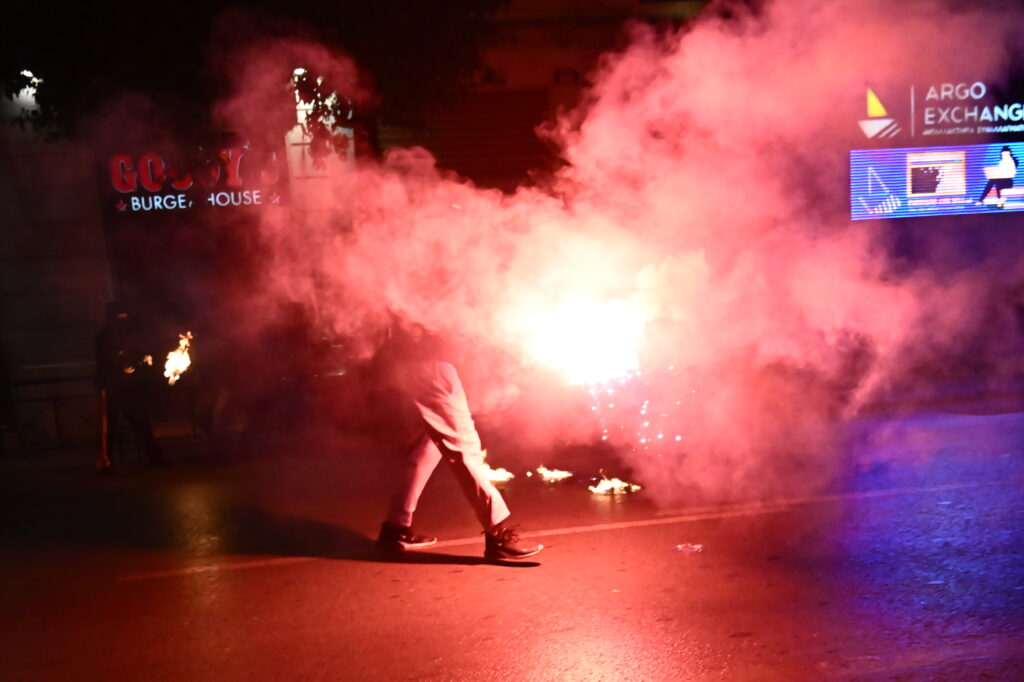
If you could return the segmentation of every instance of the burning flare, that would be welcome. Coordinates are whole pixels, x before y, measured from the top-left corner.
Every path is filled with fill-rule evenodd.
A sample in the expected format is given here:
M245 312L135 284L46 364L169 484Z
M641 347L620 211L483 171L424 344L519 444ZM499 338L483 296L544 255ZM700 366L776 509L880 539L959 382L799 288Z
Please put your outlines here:
M188 331L183 334L179 334L179 338L178 347L167 354L164 371L164 375L168 380L168 385L174 385L183 373L189 368L191 361L189 353L190 343L193 338L192 332Z
M640 485L626 482L616 478L609 479L602 475L602 480L596 485L588 486L588 488L593 494L614 495L639 492L642 488Z
M492 482L506 482L512 479L515 475L506 469L502 468L492 469L485 461L484 465L487 470L488 479Z
M534 325L535 331L527 349L538 361L561 372L571 385L599 384L627 374L638 369L639 363L636 347L643 334L647 316L636 305L617 299L596 302L586 296L570 295L565 298L556 310L541 319Z
M545 482L559 482L570 478L573 474L569 471L553 469L549 469L541 464L536 470L537 472Z
M509 471L503 468L493 469L486 461L487 451L483 449L484 465L489 480L493 483L506 482L515 477L515 475Z

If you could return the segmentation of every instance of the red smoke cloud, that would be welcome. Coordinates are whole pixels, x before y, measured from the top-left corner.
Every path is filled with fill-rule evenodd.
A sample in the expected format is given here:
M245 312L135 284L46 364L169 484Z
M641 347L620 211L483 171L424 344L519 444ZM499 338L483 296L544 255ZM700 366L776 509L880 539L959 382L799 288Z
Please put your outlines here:
M819 483L836 468L835 426L897 376L959 355L984 324L1009 321L988 302L995 280L981 271L955 275L894 269L883 248L887 224L849 222L847 152L859 133L852 112L860 113L867 81L887 83L1000 80L1011 30L1024 19L1017 13L920 0L906 2L789 0L765 3L761 11L724 20L716 13L675 34L634 26L629 47L603 58L581 106L543 127L568 163L547 187L524 187L510 195L484 189L436 168L427 149L393 149L380 164L362 160L354 170L340 171L300 202L302 218L263 227L277 250L271 276L276 289L296 298L315 298L334 330L364 340L368 349L390 310L451 338L465 339L498 383L537 376L529 347L532 322L550 312L569 294L627 301L647 318L639 359L652 387L634 387L635 397L670 406L676 396L690 396L671 415L681 439L651 450L636 445L632 423L610 436L657 498L668 502L685 493L727 496L753 490L766 494ZM314 47L280 44L257 58L250 53L238 96L221 108L223 117L246 130L258 128L262 101L305 54L342 87L356 88L355 67ZM517 412L517 438L539 445L600 434L583 391L524 392Z

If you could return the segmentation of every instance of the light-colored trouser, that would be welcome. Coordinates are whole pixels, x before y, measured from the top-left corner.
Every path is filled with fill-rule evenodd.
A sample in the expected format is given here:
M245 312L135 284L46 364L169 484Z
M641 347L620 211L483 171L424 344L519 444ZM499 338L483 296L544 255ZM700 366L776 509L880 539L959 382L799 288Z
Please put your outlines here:
M425 432L416 439L408 454L401 473L399 486L392 498L388 521L399 526L410 526L420 497L428 480L442 458L447 462L485 531L511 515L500 493L488 478L481 444L461 381L454 366L447 362L428 361L404 363L400 382L415 404L424 422Z

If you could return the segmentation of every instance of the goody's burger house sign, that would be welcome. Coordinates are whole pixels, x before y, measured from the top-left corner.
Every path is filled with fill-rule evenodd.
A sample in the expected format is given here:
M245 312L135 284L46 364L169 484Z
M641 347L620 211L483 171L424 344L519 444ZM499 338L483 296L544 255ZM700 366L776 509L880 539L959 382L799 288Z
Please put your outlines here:
M150 152L136 155L121 153L112 156L107 165L107 174L113 193L113 207L119 214L134 214L180 212L198 209L227 209L233 207L256 207L282 204L287 166L277 153L257 153L247 145L220 148L191 167L169 164L161 154Z

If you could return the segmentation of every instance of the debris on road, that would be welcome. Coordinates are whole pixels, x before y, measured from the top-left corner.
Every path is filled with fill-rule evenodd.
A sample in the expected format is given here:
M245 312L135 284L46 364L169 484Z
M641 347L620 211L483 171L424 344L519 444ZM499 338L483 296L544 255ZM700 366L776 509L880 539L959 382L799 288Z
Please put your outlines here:
M703 551L703 544L686 543L676 544L675 548L676 550L687 554L698 553Z

